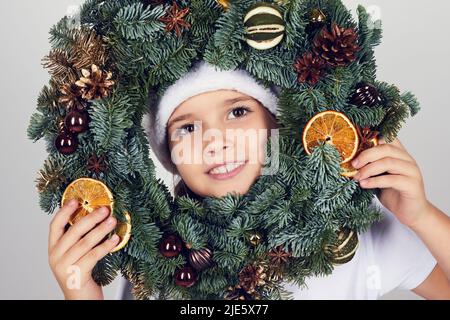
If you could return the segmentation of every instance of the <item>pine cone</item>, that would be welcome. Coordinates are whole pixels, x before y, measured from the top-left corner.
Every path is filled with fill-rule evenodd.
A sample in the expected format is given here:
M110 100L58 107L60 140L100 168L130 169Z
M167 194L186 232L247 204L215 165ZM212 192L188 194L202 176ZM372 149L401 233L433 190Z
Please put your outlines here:
M294 65L295 70L298 74L298 80L301 84L306 82L314 86L320 79L323 75L326 67L325 61L319 57L311 53L305 53L302 57L298 59Z
M75 84L83 90L82 98L88 100L100 99L104 98L108 96L113 85L114 85L114 81L111 80L112 76L112 72L106 72L99 69L99 67L94 64L91 67L91 71L82 68L82 76Z
M254 300L254 298L238 285L235 287L229 287L224 297L226 301L227 300Z
M346 29L337 25L336 23L333 23L330 32L326 26L321 31L314 40L314 45L313 52L327 62L330 66L335 67L344 66L356 60L356 54L359 49L357 42L357 34L355 30L351 28Z
M371 107L381 102L381 98L379 93L376 87L368 83L362 82L357 85L353 94L349 101L356 106L362 107L366 106Z
M79 110L83 110L85 107L85 102L82 97L83 93L83 90L78 86L74 84L66 84L60 89L61 95L58 101L59 103L64 105L70 110L76 109Z
M44 167L38 172L38 176L35 181L37 190L41 193L50 190L53 192L57 190L57 188L67 182L65 177L63 173L63 168L59 166L56 162L47 159L44 163Z
M254 293L257 287L265 284L265 280L266 276L265 270L263 266L254 264L250 264L245 267L239 274L239 284L246 292L250 294Z

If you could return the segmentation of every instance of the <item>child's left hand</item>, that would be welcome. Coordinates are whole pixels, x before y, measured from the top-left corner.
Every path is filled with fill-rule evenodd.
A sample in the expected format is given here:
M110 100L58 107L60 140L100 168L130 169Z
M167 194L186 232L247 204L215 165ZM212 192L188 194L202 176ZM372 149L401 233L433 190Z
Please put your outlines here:
M409 227L413 228L423 216L426 212L427 207L429 203L426 197L422 175L416 162L408 153L398 139L388 144L381 138L378 146L372 148L364 151L352 162L353 166L359 170L354 179L360 182L361 188L367 189L380 188L381 190L377 195L381 203L388 209L395 214L401 223Z

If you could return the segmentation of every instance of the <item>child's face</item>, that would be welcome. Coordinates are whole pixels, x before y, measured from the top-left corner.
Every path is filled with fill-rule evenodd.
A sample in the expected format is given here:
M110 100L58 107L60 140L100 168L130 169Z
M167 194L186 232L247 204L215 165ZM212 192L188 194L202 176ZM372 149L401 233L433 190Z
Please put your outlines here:
M234 90L217 90L192 97L178 106L173 113L168 121L168 139L173 161L182 179L193 192L203 197L208 196L221 197L230 192L245 194L260 175L266 149L267 138L270 134L270 130L277 127L276 120L262 104L253 98Z

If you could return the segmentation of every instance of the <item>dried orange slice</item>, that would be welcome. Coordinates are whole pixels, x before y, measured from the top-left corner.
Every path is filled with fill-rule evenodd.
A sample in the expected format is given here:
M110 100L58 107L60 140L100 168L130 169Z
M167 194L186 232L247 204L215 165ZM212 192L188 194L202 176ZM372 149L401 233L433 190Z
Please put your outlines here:
M105 184L100 181L90 178L81 178L72 182L65 190L62 197L61 204L62 206L72 199L77 199L80 205L69 220L69 224L72 225L85 216L97 209L104 206L108 207L112 215L114 202L112 193Z
M378 137L374 137L368 140L364 140L360 145L356 155L355 154L355 158L362 152L365 150L369 149L378 145L379 143ZM357 169L352 166L351 161L340 165L342 170L341 175L350 178L354 177L358 171Z
M129 240L131 236L131 217L129 213L125 211L125 216L126 220L127 221L123 222L119 220L114 232L119 236L120 240L119 244L110 252L113 253L118 251L125 247Z
M305 151L309 154L311 154L313 149L321 143L324 142L334 145L342 157L342 163L346 163L352 160L357 153L359 142L359 138L357 130L350 120L343 114L336 111L329 110L317 114L308 122L303 131L303 143Z

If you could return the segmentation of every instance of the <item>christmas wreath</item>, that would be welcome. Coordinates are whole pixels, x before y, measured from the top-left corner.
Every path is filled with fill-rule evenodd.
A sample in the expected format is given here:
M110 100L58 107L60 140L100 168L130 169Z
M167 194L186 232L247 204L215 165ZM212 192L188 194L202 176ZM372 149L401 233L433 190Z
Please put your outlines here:
M412 93L401 94L397 87L377 80L374 47L380 43L381 31L378 21L374 22L363 7L358 7L356 22L340 0L283 0L262 2L249 0L195 0L189 1L87 0L76 14L65 17L50 30L51 51L42 61L52 78L39 95L37 111L31 118L27 136L34 141L44 138L49 155L38 175L37 184L42 209L50 214L68 199L78 198L82 205L71 223L99 205L108 205L119 221L116 231L121 237L121 244L94 268L93 277L101 285L107 285L120 273L132 282L135 298L232 299L280 299L289 297L282 284L287 281L301 285L308 276L331 274L334 265L351 261L358 244L358 235L381 217L379 210L370 205L376 190L364 190L351 178L355 171L350 162L358 153L377 144L381 135L389 142L395 138L403 122L420 109ZM149 101L182 76L198 60L205 60L223 70L242 68L265 85L275 85L280 88L279 112L279 160L277 174L260 176L246 195L230 194L221 198L194 199L188 195L173 198L164 183L155 177L155 167L149 156L149 147L142 121L148 110Z

